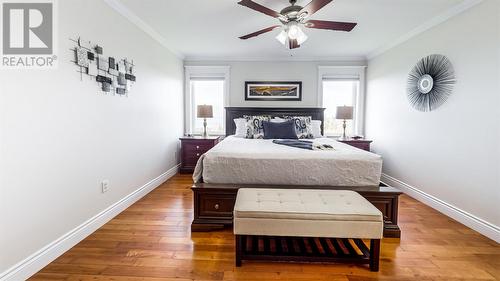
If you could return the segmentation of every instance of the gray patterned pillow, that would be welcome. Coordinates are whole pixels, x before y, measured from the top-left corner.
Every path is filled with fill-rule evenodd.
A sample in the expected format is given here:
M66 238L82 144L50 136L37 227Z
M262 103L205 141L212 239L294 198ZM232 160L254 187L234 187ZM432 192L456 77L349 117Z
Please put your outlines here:
M244 116L244 117L247 121L247 131L246 138L253 139L263 139L264 137L263 121L270 121L270 116Z
M313 139L314 137L312 127L312 117L310 116L287 116L284 118L293 120L295 125L295 129L297 134L297 138L302 139Z

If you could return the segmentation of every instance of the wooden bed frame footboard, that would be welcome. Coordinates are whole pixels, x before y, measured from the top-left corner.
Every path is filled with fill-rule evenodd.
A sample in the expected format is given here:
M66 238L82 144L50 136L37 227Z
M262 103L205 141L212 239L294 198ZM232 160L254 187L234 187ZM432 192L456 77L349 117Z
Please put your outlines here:
M194 202L194 218L191 227L191 231L208 231L222 229L233 224L233 210L236 198L237 192L239 188L291 188L291 186L259 185L246 185L216 184L196 183L192 187ZM382 212L384 219L384 237L399 238L401 233L398 223L398 208L399 196L402 192L394 188L385 186L371 187L347 187L313 186L301 186L293 188L311 189L353 190L357 192L369 201Z

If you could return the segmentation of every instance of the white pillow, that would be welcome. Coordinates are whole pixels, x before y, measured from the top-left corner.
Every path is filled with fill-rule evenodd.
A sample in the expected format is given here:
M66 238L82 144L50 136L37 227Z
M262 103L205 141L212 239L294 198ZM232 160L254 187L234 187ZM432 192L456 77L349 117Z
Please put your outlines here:
M271 119L270 122L275 123L281 123L289 120L287 119L286 119L279 117L275 117Z
M236 126L235 134L234 136L236 137L245 138L247 133L247 120L244 118L237 118L233 120Z
M321 133L321 127L322 121L320 120L312 120L311 123L312 129L312 133L314 138L321 138L323 137Z

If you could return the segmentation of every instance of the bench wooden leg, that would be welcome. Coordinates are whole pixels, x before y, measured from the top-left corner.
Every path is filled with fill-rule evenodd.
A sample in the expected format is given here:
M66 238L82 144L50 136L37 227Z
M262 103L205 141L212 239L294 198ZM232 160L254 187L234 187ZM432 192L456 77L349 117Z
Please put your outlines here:
M376 272L380 271L379 270L380 247L380 239L371 239L370 242L370 270Z
M235 263L236 267L240 267L242 264L241 258L242 254L242 235L235 235Z

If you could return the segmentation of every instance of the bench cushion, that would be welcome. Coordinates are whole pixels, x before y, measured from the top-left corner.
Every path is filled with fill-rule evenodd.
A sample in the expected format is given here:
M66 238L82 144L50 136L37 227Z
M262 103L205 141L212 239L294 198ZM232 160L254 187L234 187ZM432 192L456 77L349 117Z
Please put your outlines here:
M234 234L321 237L381 239L383 230L383 224L382 213L363 197L354 191L342 190L279 189L255 189L244 188L239 189L234 210Z

